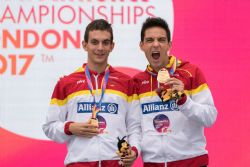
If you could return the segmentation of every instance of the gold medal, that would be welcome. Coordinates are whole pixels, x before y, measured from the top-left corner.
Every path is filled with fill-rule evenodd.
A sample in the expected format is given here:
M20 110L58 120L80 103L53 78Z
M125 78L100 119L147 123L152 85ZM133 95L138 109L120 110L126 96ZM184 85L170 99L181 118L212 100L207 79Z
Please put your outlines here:
M94 105L92 108L92 116L89 120L89 124L91 124L96 126L100 125L99 124L97 117L97 113L101 110L95 106L97 105Z
M96 119L90 118L88 122L90 124L98 127L99 125L98 119Z
M181 97L182 93L178 91L171 91L173 90L166 85L165 84L170 77L170 75L167 69L165 68L163 68L159 70L157 77L157 81L161 84L162 84L160 88L160 93L159 95L163 102L165 102L169 100L179 100Z
M168 70L165 68L161 68L163 69L159 70L157 77L157 81L160 83L164 83L167 82L167 81L170 77Z

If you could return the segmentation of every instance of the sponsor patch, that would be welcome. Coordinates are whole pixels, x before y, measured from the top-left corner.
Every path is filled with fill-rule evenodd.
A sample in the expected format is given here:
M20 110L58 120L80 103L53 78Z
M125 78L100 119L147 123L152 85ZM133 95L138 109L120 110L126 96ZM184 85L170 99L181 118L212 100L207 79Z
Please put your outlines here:
M169 119L166 115L162 114L160 114L156 116L153 120L153 124L156 131L160 133L164 133L171 132L171 130L169 128L170 124L170 120Z
M98 122L99 128L99 133L103 133L106 131L104 131L107 126L107 124L105 118L99 115L97 115Z
M102 103L101 105L101 109L100 113L104 113L117 114L118 112L118 106L119 108L118 104L114 103ZM93 103L91 102L78 102L77 107L77 113L92 113L92 109Z
M166 102L160 102L162 101L156 102L154 102L141 104L142 112L142 114L148 114L158 112L162 112L167 111L165 112L174 111L179 111L178 106L175 100L170 100Z

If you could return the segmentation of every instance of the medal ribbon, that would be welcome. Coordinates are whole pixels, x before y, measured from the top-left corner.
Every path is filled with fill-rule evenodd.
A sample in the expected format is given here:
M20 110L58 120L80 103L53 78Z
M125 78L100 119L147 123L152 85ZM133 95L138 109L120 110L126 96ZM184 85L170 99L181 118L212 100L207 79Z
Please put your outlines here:
M172 59L173 62L171 66L170 67L169 73L172 75L173 75L176 69L179 64L178 63L178 59L177 58L173 56L172 58L173 60ZM170 61L170 63L171 63L171 62ZM170 65L170 64L169 63L169 65Z
M169 66L169 71L170 75L173 75L176 69L179 64L178 63L178 59L175 57L173 55L170 59L170 61L168 65L166 66L166 70ZM148 64L146 69L151 75L155 76L158 74L154 72L153 68L149 65Z
M107 85L109 74L109 69L110 65L109 65L106 67L104 76L101 83L101 96L99 102L96 102L95 95L93 89L93 85L92 83L90 74L88 66L86 65L85 71L86 81L87 79L87 84L91 94L92 95L94 100L93 101L94 105L93 105L92 114L92 118L93 118L95 114L93 112L96 112L96 116L97 115L101 108L101 105L105 91Z

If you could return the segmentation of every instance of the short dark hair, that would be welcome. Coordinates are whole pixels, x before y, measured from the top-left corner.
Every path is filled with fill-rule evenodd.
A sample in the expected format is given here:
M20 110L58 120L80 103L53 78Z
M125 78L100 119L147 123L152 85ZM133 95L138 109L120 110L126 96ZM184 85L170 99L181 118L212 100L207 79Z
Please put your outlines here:
M143 42L145 35L145 31L150 28L154 27L158 27L163 28L166 32L167 38L169 43L171 40L171 36L169 27L167 22L163 19L159 17L150 17L146 19L142 26L141 33L141 42Z
M109 24L106 20L102 19L95 19L97 20L93 20L91 23L90 22L87 26L85 30L84 39L85 42L88 42L89 34L90 31L99 30L104 31L108 31L111 35L111 42L113 42L113 30L111 24Z

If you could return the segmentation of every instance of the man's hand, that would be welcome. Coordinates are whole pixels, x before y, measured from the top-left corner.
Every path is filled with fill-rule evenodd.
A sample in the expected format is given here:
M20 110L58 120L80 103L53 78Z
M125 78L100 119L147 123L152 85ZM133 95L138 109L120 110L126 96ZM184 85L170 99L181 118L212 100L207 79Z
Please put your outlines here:
M180 80L176 78L169 78L165 84L169 85L171 87L172 91L178 91L182 93L184 93L184 83Z
M69 127L69 131L74 135L79 136L90 138L94 136L96 136L100 133L99 132L98 126L86 123L71 123Z
M123 166L126 167L131 167L133 164L137 157L136 158L136 153L132 150L131 149L131 154L126 156L127 157L122 158Z

